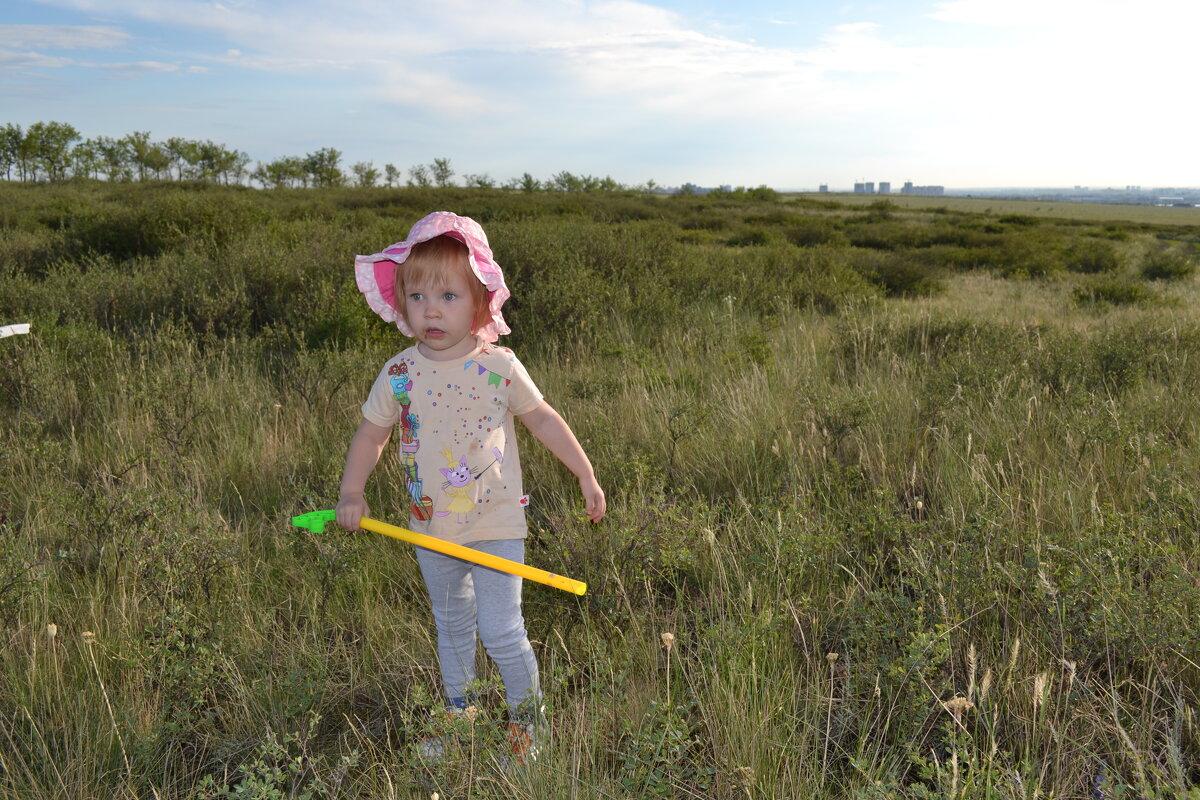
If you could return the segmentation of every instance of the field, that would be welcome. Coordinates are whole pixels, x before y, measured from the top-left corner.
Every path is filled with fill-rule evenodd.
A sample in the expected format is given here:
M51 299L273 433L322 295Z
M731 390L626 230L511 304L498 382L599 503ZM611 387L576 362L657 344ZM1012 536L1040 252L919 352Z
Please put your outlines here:
M1200 209L1146 205L1069 202L1011 198L945 196L941 197L889 194L885 200L905 210L925 210L940 209L954 212L1002 215L1011 214L1032 214L1037 216L1088 222L1145 223L1156 225L1171 225L1194 226L1200 223ZM865 206L881 200L881 195L825 194L800 194L795 196L812 201L830 200L850 208Z
M1050 210L785 197L762 191L695 197L454 189L243 190L232 186L82 183L0 187L0 324L32 322L32 335L0 339L0 796L40 798L613 798L1200 798L1200 295L1196 275L1200 219L1064 218ZM522 443L530 505L529 563L589 582L583 598L527 583L525 615L541 663L552 736L531 770L507 770L496 759L503 702L493 669L482 664L483 715L470 730L443 730L432 621L411 550L373 533L308 533L288 526L291 515L332 506L359 406L380 364L406 343L369 311L353 285L352 258L400 239L414 220L438 207L474 216L485 226L511 287L509 343L585 445L609 496L610 516L596 527L584 520L572 477L533 439ZM367 488L375 517L404 522L398 468L385 460ZM438 767L422 764L414 743L432 731L462 736Z

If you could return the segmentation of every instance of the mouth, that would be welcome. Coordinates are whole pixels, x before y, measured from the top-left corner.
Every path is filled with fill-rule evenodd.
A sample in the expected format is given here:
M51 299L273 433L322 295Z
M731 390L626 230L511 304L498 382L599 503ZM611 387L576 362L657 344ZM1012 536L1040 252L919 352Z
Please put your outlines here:
M432 338L436 338L440 337L444 335L444 331L440 329L436 328L426 328L425 333L426 337Z

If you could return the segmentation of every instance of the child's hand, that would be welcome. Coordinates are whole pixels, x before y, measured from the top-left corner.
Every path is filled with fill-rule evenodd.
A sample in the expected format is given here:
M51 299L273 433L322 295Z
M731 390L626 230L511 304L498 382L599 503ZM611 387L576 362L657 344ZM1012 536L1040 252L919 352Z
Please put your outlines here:
M362 517L370 515L369 508L363 496L359 495L343 495L339 500L336 510L336 520L338 525L345 530L355 531L360 529L359 523Z
M606 500L604 492L594 477L582 477L580 481L580 487L585 503L585 510L590 520L594 523L598 523L606 515Z

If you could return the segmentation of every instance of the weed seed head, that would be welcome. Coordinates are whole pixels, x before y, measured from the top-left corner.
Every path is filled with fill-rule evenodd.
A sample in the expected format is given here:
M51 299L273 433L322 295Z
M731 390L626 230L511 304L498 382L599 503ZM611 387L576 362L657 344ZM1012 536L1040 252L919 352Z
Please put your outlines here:
M46 632L47 638L53 642L57 636L58 630L58 626L54 623L50 623L47 625Z
M831 666L839 659L840 655L835 652L829 652L826 656L826 660Z
M1048 680L1048 676L1046 672L1042 672L1035 678L1033 690L1033 699L1035 711L1041 707L1045 703L1046 697L1046 691Z
M667 650L672 649L675 641L675 634L668 632L663 632L660 637L663 645Z
M981 681L979 692L979 698L980 702L986 699L993 682L993 674L990 668L986 669Z
M949 711L956 721L960 721L965 713L968 712L974 708L974 704L965 697L957 696L945 703L945 707Z
M82 634L82 639L85 644L89 646L93 645L97 639L93 631L84 631Z

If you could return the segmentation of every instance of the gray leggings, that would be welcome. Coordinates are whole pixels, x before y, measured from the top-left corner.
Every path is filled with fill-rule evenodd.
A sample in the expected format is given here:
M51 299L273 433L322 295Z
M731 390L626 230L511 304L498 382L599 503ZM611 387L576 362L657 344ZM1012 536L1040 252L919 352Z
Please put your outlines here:
M418 547L416 554L430 597L438 638L438 650L443 682L448 704L466 706L469 685L475 678L476 632L501 674L509 707L515 713L522 704L540 704L537 660L528 639L521 610L522 578ZM472 542L470 548L522 563L524 556L524 539Z

